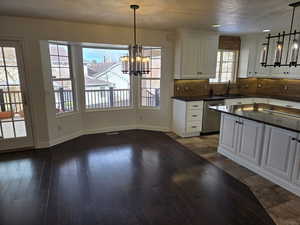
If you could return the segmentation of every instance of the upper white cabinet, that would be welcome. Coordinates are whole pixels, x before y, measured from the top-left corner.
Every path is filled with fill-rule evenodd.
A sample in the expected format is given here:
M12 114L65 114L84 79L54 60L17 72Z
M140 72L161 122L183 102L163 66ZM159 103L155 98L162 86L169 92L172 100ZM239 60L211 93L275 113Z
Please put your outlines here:
M218 44L219 37L217 33L204 32L200 31L180 30L177 36L175 48L175 79L206 79L215 77L216 71L216 67Z
M239 77L244 78L255 76L255 66L257 55L257 36L250 35L248 36L242 36L241 39L240 59L239 72Z

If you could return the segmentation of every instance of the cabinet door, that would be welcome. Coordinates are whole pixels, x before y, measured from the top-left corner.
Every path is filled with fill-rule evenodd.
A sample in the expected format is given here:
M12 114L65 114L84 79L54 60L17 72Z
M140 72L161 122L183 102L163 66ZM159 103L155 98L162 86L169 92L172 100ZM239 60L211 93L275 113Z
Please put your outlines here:
M214 78L216 75L217 52L218 50L218 37L216 36L209 36L201 38L200 45L200 49L198 57L198 62L199 62L198 66L197 73L199 76L204 75L205 77Z
M200 50L200 43L199 38L195 37L185 37L183 41L182 42L181 71L181 77L184 78L195 78L196 75L197 77L198 63L198 57Z
M236 153L237 149L238 131L239 125L238 127L239 118L237 117L231 116L227 114L222 114L221 119L220 137L219 144L220 146L229 151L232 153Z
M297 144L296 153L295 162L294 166L293 175L293 183L300 187L300 143Z
M297 135L296 133L287 131L287 130L269 126L266 126L265 133L265 137L263 151L263 155L262 166L268 171L274 175L278 177L290 182L292 173L296 147L296 139Z
M257 165L259 165L262 150L263 132L264 126L262 123L258 123L250 120L242 119L240 120L241 126L241 130L240 128L241 134L240 141L239 150L238 154L243 158Z

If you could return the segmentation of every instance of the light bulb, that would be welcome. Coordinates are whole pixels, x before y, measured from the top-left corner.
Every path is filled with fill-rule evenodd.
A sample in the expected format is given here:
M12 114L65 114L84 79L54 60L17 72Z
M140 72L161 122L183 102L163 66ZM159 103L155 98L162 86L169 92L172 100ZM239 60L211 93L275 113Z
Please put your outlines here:
M294 38L291 51L291 57L290 66L295 66L297 65L299 50L299 42L296 38L295 40Z

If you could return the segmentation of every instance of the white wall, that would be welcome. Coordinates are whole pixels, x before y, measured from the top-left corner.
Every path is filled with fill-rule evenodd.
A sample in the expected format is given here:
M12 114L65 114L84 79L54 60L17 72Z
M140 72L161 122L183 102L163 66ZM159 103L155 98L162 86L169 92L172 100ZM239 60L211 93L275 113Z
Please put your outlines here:
M61 117L56 117L55 113L54 100L49 73L49 63L47 59L47 44L45 40L58 40L78 43L82 42L95 43L122 44L128 44L132 42L132 28L97 25L60 21L24 18L18 17L0 17L0 39L17 39L22 40L24 47L24 58L26 69L27 84L32 118L33 131L35 147L46 147L80 135L86 133L90 133L114 130L138 128L161 130L169 130L171 125L171 102L170 98L172 94L173 82L173 33L165 31L139 29L137 38L142 44L150 46L160 46L163 48L161 94L161 105L160 109L154 110L149 110L134 108L126 110L114 111L103 111L85 112L83 105L83 68L81 63L80 57L75 57L75 70L78 106L78 111L69 115ZM73 49L73 54L81 56L80 47L74 44Z

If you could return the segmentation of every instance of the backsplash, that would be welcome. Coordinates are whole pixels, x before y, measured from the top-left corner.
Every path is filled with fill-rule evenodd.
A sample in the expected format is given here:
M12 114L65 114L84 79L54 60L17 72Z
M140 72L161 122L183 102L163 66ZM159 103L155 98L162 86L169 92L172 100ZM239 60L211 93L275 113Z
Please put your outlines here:
M282 79L256 78L242 78L237 80L237 84L230 84L230 94L254 95L265 96L270 96L291 97L300 98L300 80ZM205 96L209 95L212 89L214 95L221 95L226 94L227 84L209 84L208 80L175 80L174 85L174 96Z

